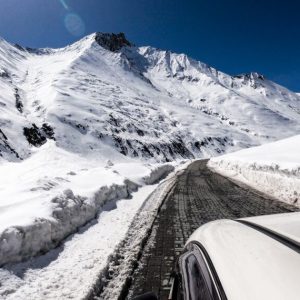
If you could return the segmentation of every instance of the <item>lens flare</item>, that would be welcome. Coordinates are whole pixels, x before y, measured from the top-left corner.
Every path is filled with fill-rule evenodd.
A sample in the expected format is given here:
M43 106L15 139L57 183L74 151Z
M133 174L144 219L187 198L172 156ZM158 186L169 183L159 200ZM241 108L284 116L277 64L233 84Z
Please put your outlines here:
M69 8L66 2L64 1L66 0L60 0L61 3L66 10L69 10Z
M82 19L76 14L72 13L65 15L65 19L64 22L67 29L72 35L76 36L80 36L84 34L85 32L85 25Z

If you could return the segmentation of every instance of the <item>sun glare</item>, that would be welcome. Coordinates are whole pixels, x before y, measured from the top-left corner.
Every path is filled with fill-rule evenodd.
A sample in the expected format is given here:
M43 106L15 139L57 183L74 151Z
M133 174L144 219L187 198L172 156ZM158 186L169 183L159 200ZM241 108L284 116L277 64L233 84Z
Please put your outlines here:
M69 10L69 8L66 2L64 1L66 0L60 0L61 3L66 10Z
M80 16L74 13L70 13L66 15L64 21L66 28L72 35L76 36L80 36L84 34L85 30L85 25L83 21Z

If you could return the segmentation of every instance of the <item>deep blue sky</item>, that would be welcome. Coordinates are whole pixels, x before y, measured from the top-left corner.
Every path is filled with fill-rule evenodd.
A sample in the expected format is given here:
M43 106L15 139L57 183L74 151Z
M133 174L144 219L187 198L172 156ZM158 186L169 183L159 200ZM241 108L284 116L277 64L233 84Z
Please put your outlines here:
M31 47L59 47L70 43L87 34L98 31L105 32L125 32L129 40L139 45L149 45L178 52L183 52L220 70L232 74L253 71L259 72L271 79L286 86L295 91L300 91L300 0L287 0L283 1L271 0L0 0L0 35L8 41ZM81 18L82 24L72 18L71 14L75 14Z

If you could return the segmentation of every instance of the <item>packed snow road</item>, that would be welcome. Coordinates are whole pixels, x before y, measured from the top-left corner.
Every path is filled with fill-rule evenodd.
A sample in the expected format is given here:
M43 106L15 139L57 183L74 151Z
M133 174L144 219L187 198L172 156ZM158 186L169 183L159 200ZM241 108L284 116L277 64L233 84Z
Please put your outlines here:
M169 278L178 255L182 250L187 239L196 228L205 223L217 219L227 218L232 219L251 216L295 211L299 209L282 202L266 198L245 186L241 187L224 177L209 170L206 165L208 161L202 160L191 163L182 173L177 176L176 182L172 190L165 199L157 216L151 233L133 277L132 283L130 287L127 291L127 298L141 294L148 291L153 291L158 295L160 299L167 299L170 287L169 282Z

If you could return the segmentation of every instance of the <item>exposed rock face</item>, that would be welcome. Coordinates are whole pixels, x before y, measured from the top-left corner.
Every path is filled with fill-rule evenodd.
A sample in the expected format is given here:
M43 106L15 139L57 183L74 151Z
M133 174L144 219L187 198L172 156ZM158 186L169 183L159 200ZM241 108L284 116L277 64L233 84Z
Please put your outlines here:
M27 52L39 55L46 54L47 54L51 53L51 49L45 48L36 48L26 47L22 47L22 46L18 44L14 44L14 47L23 52Z
M1 129L0 130L0 157L6 156L5 155L5 153L8 154L10 153L14 155L17 159L21 159L21 157L19 155L10 145L7 137Z
M8 72L5 70L0 68L0 78L9 78L10 77Z
M18 44L14 44L14 45L17 49L21 51L25 51L25 48Z
M126 38L124 34L124 33L115 34L113 33L96 33L96 35L95 39L99 45L110 51L115 52L121 49L122 47L127 46L133 46Z
M254 80L256 79L265 80L265 79L264 75L262 75L256 72L250 72L252 73L248 73L236 75L233 77L235 78L249 80L251 79Z
M24 134L28 142L32 145L36 147L39 147L45 143L46 143L46 137L44 137L40 131L40 129L34 124L31 125L33 126L29 128L27 127L24 128Z
M25 127L23 130L24 135L29 143L30 144L36 147L39 147L46 143L47 139L47 138L55 140L53 128L48 124L44 123L41 128L37 128L36 124L32 124L32 127Z
M247 73L234 76L233 78L241 80L243 85L249 85L255 89L256 89L259 87L263 87L262 82L265 81L265 77L264 76L260 74L255 72L250 72L252 73ZM233 83L232 88L234 85Z
M17 110L21 113L23 113L23 103L22 103L18 88L15 88L15 103Z

